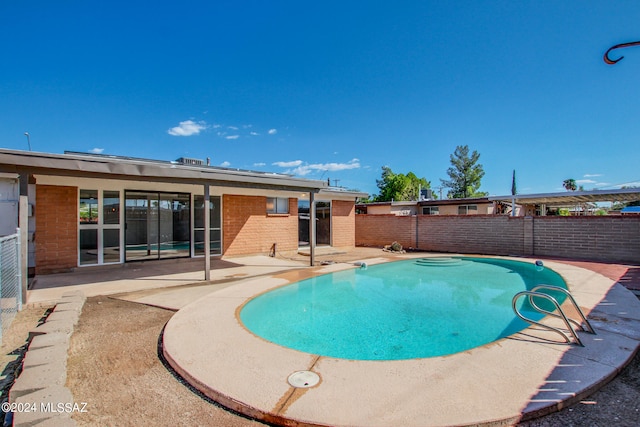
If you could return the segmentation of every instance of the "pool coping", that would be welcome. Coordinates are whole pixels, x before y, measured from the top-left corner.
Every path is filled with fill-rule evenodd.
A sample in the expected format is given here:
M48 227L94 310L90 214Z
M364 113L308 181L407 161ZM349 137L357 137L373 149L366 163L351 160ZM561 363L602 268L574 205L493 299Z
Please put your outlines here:
M392 361L356 361L313 355L282 347L255 336L240 324L237 311L249 299L270 289L313 276L355 267L354 263L342 263L245 280L201 298L178 311L166 325L163 336L163 355L177 373L203 393L224 406L256 419L281 425L310 426L394 426L448 425L509 424L553 412L579 400L613 378L632 359L640 344L640 301L619 284L593 271L555 261L546 261L545 265L562 275L581 308L589 315L598 335L580 333L585 347L563 344L559 335L533 327L490 344L453 355L433 358ZM293 388L286 380L294 371L313 371L321 377L318 385L308 388ZM425 258L442 254L408 254L399 258ZM369 264L388 262L384 257L362 260ZM536 260L525 258L493 257L531 262Z

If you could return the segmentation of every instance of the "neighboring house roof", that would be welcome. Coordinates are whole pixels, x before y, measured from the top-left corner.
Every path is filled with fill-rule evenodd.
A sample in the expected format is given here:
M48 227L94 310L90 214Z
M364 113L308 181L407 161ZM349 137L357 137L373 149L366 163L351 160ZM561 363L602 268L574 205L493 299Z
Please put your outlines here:
M640 188L627 188L629 189L606 190L574 191L568 191L556 193L552 193L530 194L526 195L518 194L514 196L510 195L500 196L491 196L487 198L492 201L498 201L511 203L514 198L517 204L526 205L537 205L544 204L548 206L561 207L571 206L582 203L609 202L623 202L640 200Z
M298 191L315 191L328 190L327 181L298 178L288 175L209 166L184 164L175 162L154 160L117 156L76 153L55 154L16 150L0 149L0 172L23 174L24 173L63 176L104 178L161 182L220 185L224 186L257 188ZM361 197L363 193L353 193Z

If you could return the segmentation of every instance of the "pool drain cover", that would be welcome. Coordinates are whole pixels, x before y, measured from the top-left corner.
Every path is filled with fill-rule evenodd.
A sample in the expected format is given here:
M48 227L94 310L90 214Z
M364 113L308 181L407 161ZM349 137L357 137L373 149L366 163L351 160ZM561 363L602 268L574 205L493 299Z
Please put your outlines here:
M320 377L315 373L311 371L297 371L288 376L288 381L291 386L298 388L307 388L315 386L320 381Z

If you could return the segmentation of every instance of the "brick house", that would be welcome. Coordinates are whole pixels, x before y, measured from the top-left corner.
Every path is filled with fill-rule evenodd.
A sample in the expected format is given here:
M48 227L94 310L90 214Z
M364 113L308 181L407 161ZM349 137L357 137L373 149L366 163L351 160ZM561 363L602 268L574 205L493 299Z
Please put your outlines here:
M398 216L425 215L461 215L492 214L502 212L503 207L485 197L483 198L445 199L436 199L415 201L377 202L362 204L358 204L356 208L359 213L374 214L392 214Z
M5 187L19 188L19 201L18 218L3 217L4 229L11 229L10 220L20 225L31 252L29 259L30 275L66 271L81 267L175 258L189 258L296 251L301 247L328 245L338 248L355 247L355 200L367 194L328 187L327 182L277 174L209 166L195 159L180 159L174 162L80 153L52 154L0 149L0 180Z

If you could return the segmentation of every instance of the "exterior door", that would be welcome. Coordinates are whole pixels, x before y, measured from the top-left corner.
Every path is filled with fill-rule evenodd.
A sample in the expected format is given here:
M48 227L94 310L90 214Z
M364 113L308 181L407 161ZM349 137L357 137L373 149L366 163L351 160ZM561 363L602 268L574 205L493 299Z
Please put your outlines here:
M316 225L316 245L331 245L331 202L317 201L315 203ZM310 231L310 204L308 200L299 200L298 205L298 221L299 247L307 247L310 243L309 235Z
M125 194L125 247L126 261L186 257L191 256L190 217L190 195L185 193L171 193L128 191Z

